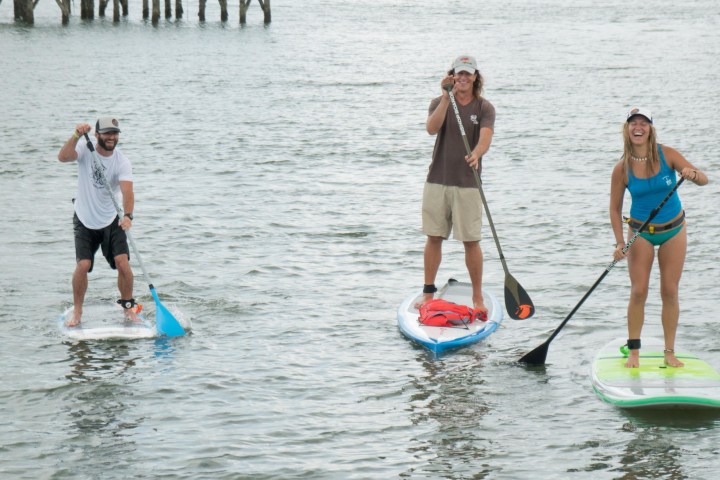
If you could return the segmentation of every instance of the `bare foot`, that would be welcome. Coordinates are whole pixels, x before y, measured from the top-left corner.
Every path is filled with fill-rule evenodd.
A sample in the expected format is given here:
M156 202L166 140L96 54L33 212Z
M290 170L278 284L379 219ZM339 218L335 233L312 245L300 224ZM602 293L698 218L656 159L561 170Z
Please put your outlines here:
M420 307L425 303L433 299L435 294L431 293L425 293L424 292L422 301L420 301L414 304L414 308L419 310Z
M475 318L478 318L483 321L486 321L488 317L488 310L485 306L484 303L480 302L481 303L474 303L473 314Z
M672 367L683 367L684 363L678 360L675 355L674 352L670 351L666 351L664 354L664 361L665 365Z
M628 355L628 358L625 364L626 369L627 368L639 368L639 351L637 350L631 350Z
M125 317L126 321L134 322L136 323L141 321L140 319L135 312L134 309L126 309L124 312Z
M483 294L479 294L481 295L473 296L473 304L474 312L478 313L483 314L487 317L488 310L484 304L484 299L482 295Z
M80 325L81 321L82 311L80 310L75 310L74 308L73 313L71 318L65 321L65 326L70 327L75 327Z
M487 321L488 319L488 310L483 307L479 309L477 308L473 310L473 320L479 320L483 322Z

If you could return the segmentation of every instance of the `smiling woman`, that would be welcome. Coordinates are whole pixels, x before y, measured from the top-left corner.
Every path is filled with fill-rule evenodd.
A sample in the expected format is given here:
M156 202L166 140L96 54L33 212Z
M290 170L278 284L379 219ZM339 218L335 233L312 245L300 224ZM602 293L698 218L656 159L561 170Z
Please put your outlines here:
M614 256L615 262L627 257L631 284L631 292L628 310L628 356L625 366L629 368L639 368L641 343L640 338L644 321L645 303L648 295L649 279L657 245L661 281L662 319L665 346L663 354L665 365L672 367L684 367L683 363L675 355L675 339L679 316L678 289L686 255L687 237L685 226L685 214L677 193L673 192L658 212L654 212L656 205L674 189L677 183L676 173L698 185L705 185L708 181L707 176L685 159L677 150L657 143L652 114L647 109L634 107L628 112L623 128L624 151L622 158L613 168L610 201L610 218L616 241ZM630 249L624 248L622 208L625 189L631 193L632 202L628 224L628 238L638 235L638 239ZM650 215L655 215L652 223L645 224Z

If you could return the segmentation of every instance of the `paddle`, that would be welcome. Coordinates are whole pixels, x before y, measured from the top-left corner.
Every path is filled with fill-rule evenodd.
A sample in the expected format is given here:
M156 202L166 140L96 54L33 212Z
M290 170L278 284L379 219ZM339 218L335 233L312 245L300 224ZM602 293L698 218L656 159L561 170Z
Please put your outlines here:
M163 334L169 337L180 336L184 335L185 331L178 321L166 307L161 303L144 265L136 246L131 232L129 230L125 232L132 248L133 252L139 263L156 305L156 327L159 334ZM112 191L105 175L102 163L87 133L84 134L87 141L87 146L92 153L96 169L100 172L104 184L112 200L118 214L122 218L123 212L119 204Z
M510 317L515 320L531 318L535 312L534 304L525 290L510 273L502 251L496 231L487 203L483 190L481 180L476 168L472 168L473 173L478 187L486 214L494 239L505 274L504 292L506 309ZM452 91L453 86L450 84L443 86L448 91L453 109L455 113L465 147L468 156L472 153L470 147L462 122L454 95Z
M544 343L522 357L519 362L526 363L530 365L543 365L546 359L548 348L550 343L594 290L607 275L619 260L616 259L609 265L598 279L569 314ZM652 210L648 218L631 238L622 250L623 254L627 253L631 246L642 231L658 213L664 205L675 192L685 179L681 178L672 189L654 210Z

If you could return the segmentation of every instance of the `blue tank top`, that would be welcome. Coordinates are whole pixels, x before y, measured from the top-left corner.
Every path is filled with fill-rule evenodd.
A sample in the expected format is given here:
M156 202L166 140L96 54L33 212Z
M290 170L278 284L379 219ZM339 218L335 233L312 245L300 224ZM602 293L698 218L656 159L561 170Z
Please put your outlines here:
M630 214L632 218L644 222L649 216L652 210L657 207L677 182L675 171L667 165L661 146L658 146L660 161L660 171L651 178L636 178L630 168L628 175L628 183L627 188L630 192L632 200ZM671 220L681 212L682 206L676 191L669 199L654 218L651 223L665 223Z

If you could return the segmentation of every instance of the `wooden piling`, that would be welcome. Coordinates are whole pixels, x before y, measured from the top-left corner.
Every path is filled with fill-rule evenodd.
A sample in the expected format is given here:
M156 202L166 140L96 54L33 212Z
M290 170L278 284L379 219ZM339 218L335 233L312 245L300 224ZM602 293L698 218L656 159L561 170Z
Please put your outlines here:
M94 18L94 5L93 0L81 0L81 19L85 19L90 20Z
M199 7L198 13L199 21L201 22L205 22L206 18L205 17L205 11L207 0L199 0L199 2L198 9Z
M246 24L246 16L248 8L252 0L239 0L239 22L242 26ZM270 0L258 0L260 6L264 13L264 24L270 24L271 20Z
M15 20L24 22L28 24L34 24L34 8L40 0L13 0ZM127 16L129 12L128 4L129 0L113 0L113 22L119 22L121 16ZM80 19L85 20L93 20L95 15L94 6L94 0L80 0ZM68 25L72 11L71 4L75 0L55 0L61 12L62 25ZM246 24L248 8L252 0L239 0L239 21L242 25ZM269 24L271 20L270 0L257 0L264 14L264 23ZM160 17L160 0L152 0L152 24L156 26ZM228 0L218 0L220 5L222 22L228 21ZM205 13L207 0L199 0L198 17L200 22L205 22L206 18ZM182 0L175 0L175 19L182 19L184 12ZM98 0L98 16L104 19L107 6L110 0ZM164 0L164 11L166 20L172 18L172 6L173 0ZM146 19L150 16L149 0L142 0L142 18Z
M113 22L120 22L120 7L122 7L122 16L128 16L128 5L127 0L113 0ZM105 11L109 0L99 0L98 9L98 16L104 19L105 15Z
M271 23L271 15L270 0L258 0L259 3L263 11L264 15L264 23L267 24Z
M55 0L61 10L61 20L63 25L68 25L69 21L71 10L70 0Z
M30 24L34 24L34 7L33 0L14 0L14 16L15 20L23 21L25 23Z

